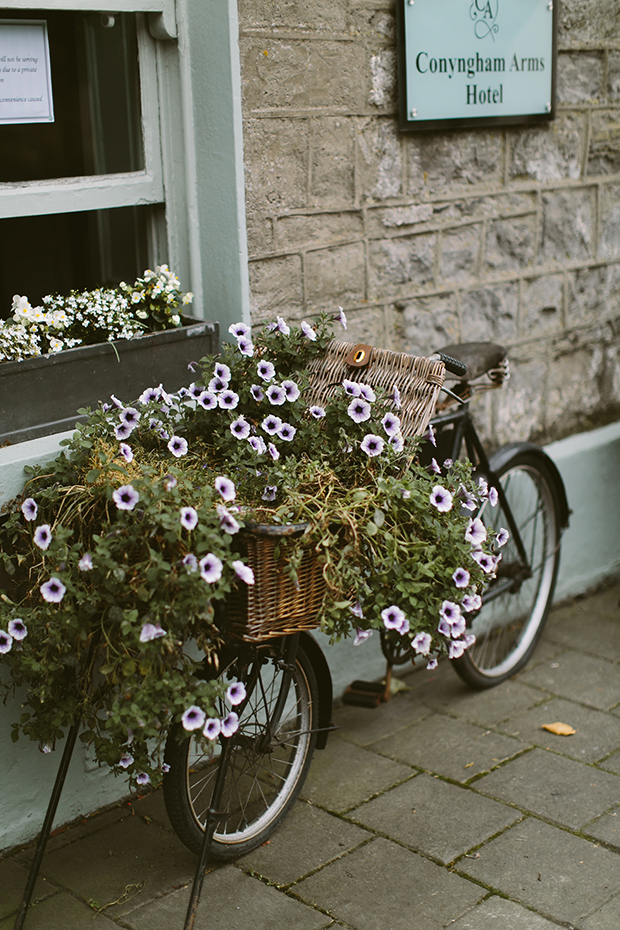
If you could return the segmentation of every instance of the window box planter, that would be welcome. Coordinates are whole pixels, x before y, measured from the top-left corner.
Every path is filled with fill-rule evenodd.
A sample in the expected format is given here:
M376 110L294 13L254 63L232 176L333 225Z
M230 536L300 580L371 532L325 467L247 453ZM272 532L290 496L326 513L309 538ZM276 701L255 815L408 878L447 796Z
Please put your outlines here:
M76 414L79 407L95 407L113 393L126 402L136 399L144 388L162 383L171 392L192 381L192 373L188 371L188 363L217 352L219 347L219 325L212 322L192 321L176 329L149 334L133 339L73 348L58 353L0 364L0 444L15 443L69 430L82 418Z

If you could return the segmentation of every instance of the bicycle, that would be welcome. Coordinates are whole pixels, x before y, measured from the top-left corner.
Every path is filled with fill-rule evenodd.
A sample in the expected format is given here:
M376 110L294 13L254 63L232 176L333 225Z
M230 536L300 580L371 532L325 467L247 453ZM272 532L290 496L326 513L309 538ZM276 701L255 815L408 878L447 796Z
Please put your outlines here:
M202 675L245 682L247 697L238 709L240 727L233 737L216 742L208 753L199 739L185 739L180 723L171 727L164 758L170 768L164 779L164 797L171 824L184 845L201 856L189 913L196 906L208 853L217 859L233 859L261 845L283 820L301 791L315 749L324 748L331 725L332 684L329 669L322 650L306 630L264 642L228 641L217 668L206 662ZM446 346L437 355L457 378L454 389L445 389L449 401L431 420L436 445L423 444L419 457L430 465L432 458L455 459L466 453L480 478L497 491L498 503L493 509L484 503L477 514L491 527L506 527L511 535L495 577L484 594L482 605L470 625L477 642L453 665L460 676L473 687L487 688L503 681L527 664L541 635L551 605L559 564L561 533L568 523L569 510L561 475L545 451L530 443L514 442L488 457L478 435L469 408L469 399L477 390L500 386L509 374L505 349L485 342ZM412 657L382 636L382 644L389 666L407 661Z

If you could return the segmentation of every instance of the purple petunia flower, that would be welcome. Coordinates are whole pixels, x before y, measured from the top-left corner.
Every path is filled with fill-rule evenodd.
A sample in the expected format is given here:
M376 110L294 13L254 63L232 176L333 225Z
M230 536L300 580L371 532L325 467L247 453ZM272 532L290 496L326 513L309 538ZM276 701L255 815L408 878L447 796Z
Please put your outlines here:
M451 638L452 628L450 624L446 619L442 618L439 622L437 627L437 631L447 638Z
M138 785L147 785L150 781L150 777L146 772L142 772L137 775L136 781Z
M190 531L194 529L198 522L198 513L192 506L182 507L180 513L180 522L184 528Z
M252 385L250 389L251 394L255 401L260 402L264 399L264 393L263 388L259 385Z
M261 499L265 501L274 501L276 498L277 490L277 486L273 486L267 485L264 490L262 496L261 494Z
M381 611L381 615L385 628L389 630L394 629L401 633L406 633L409 628L409 623L403 611L395 605L393 605Z
M254 354L254 346L250 338L242 337L238 339L237 345L241 354L248 357L252 357Z
M226 699L231 706L236 706L242 702L246 697L246 688L242 682L234 682L227 688L226 695Z
M196 556L192 553L187 553L181 561L184 566L188 572L192 573L198 570L198 561Z
M229 367L225 364L221 362L216 362L214 369L214 375L226 381L230 381L231 377L231 371Z
M128 438L131 434L134 428L125 423L121 423L114 428L114 432L115 436L118 440L123 440Z
M475 518L469 521L465 534L465 540L470 543L475 547L480 546L487 536L487 531L484 524L480 518Z
M217 396L212 392L208 390L203 390L201 394L196 398L197 404L206 410L211 410L218 407L218 403Z
M347 328L347 319L344 311L342 307L338 307L339 314L338 315L338 319L341 324L346 331Z
M401 453L404 448L404 439L400 433L396 435L389 438L389 443L396 453Z
M142 627L140 635L140 642L148 642L166 635L166 632L159 623L155 624L148 622L146 622Z
M430 464L428 465L426 470L431 474L437 474L437 475L441 474L441 468L437 462L435 458L432 458Z
M121 422L131 427L132 431L138 424L140 419L140 413L134 407L128 407L121 410L120 417Z
M254 452L260 455L265 453L267 449L265 442L260 436L250 436L248 439L248 443L249 443Z
M262 421L261 425L262 429L270 435L276 434L282 425L282 420L274 414L270 414Z
M123 409L125 407L124 406L123 402L118 399L114 394L111 394L110 397L112 401L114 406L119 409Z
M315 341L317 337L316 333L312 327L306 322L302 320L301 326L301 330L307 338L311 340L311 341Z
M43 550L47 550L52 540L51 527L47 524L42 524L35 529L33 536L33 540L38 547Z
M220 526L223 531L232 535L238 532L240 528L239 524L226 508L222 505L217 505L216 509L220 518Z
M93 567L93 563L91 554L87 552L82 557L78 563L78 567L80 571L90 571Z
M285 441L292 441L296 433L296 428L288 423L283 423L277 432L279 438Z
M224 501L230 502L234 500L236 496L236 490L235 485L232 480L224 476L218 476L214 482L214 486Z
M286 393L282 387L281 387L272 383L266 391L266 395L269 401L273 405L282 405L286 400Z
M132 463L134 456L132 449L125 443L120 443L119 450L121 455L127 463Z
M326 413L323 407L316 405L312 405L314 406L309 407L309 411L315 419L320 419L325 417Z
M217 394L223 391L228 389L229 382L225 379L218 376L214 376L209 382L207 389L210 392Z
M243 336L247 336L250 334L251 330L250 326L242 322L229 325L228 332L231 333L235 338L239 338Z
M161 767L162 773L167 774L170 770L170 766L169 764L164 762Z
M268 451L273 461L277 461L280 457L280 453L273 443L269 441L268 446Z
M434 670L436 667L437 669L438 661L435 657L428 662L426 666L427 670Z
M234 392L234 391L226 389L219 394L218 401L219 407L223 409L235 409L239 402L239 395Z
M294 381L290 380L284 380L281 384L282 389L285 391L286 399L290 402L296 401L299 397L301 392L298 386Z
M164 481L164 486L167 492L172 490L177 484L177 478L173 475L167 475Z
M191 731L201 728L205 723L206 715L204 711L196 705L191 705L183 714L181 720L184 730Z
M451 625L461 617L461 613L459 605L449 600L443 600L439 613L441 618L445 620Z
M231 712L221 722L221 732L224 737L230 737L236 732L239 726L239 719L237 713Z
M134 762L134 758L130 753L125 753L119 760L118 764L121 768L126 769Z
M401 409L401 396L398 387L394 385L391 396L391 399L397 409Z
M390 437L396 437L400 431L401 425L400 417L390 413L384 415L381 421L382 424L386 433Z
M8 622L8 633L15 641L21 641L27 636L27 628L24 622L21 618L16 618Z
M203 729L203 734L207 739L214 740L219 736L221 729L221 721L217 718L208 718Z
M60 603L62 600L66 591L66 586L58 579L53 577L42 585L41 584L40 591L44 600L50 603Z
M0 629L0 654L6 654L12 649L13 639L9 633Z
M446 489L441 486L435 486L430 496L430 503L440 512L447 512L451 510L453 502L452 494Z
M373 389L369 385L363 384L359 384L360 396L370 403L374 403L376 399L376 395Z
M360 397L361 392L359 383L352 381L348 379L343 379L342 385L346 394L352 397Z
M422 440L428 440L436 448L437 445L435 436L435 432L433 427L430 423L429 425L427 433L422 436Z
M489 489L487 480L481 476L478 480L478 493L481 499L484 499L488 497Z
M204 385L200 385L192 382L187 389L183 389L187 395L194 399L196 399L203 393L205 389Z
M250 435L251 427L247 420L241 415L231 423L230 428L231 433L238 439L245 439Z
M274 328L280 332L285 335L290 335L290 328L283 318L279 315L276 320L276 324Z
M465 569L459 566L452 575L456 588L465 588L468 586L470 579L470 573Z
M493 507L497 505L499 497L498 492L496 487L493 486L489 488L488 497L489 504Z
M466 612L470 612L481 609L482 604L482 600L479 594L475 594L473 595L465 595L461 601L461 605L462 609Z
M212 553L208 553L207 555L200 559L199 564L201 576L207 583L215 583L222 577L223 565L220 559Z
M184 438L176 436L172 436L167 445L167 447L172 454L176 457L181 457L188 453L188 443Z
M419 632L412 640L412 646L416 652L418 654L426 656L429 653L432 641L432 638L428 632Z
M276 374L274 366L271 362L265 360L261 360L257 367L257 373L260 378L265 381L272 381Z
M160 388L156 388L150 387L143 391L139 398L139 402L144 405L156 401L160 398L161 392Z
M357 397L352 400L347 409L348 416L356 423L359 423L368 420L371 415L371 408L369 403L360 397Z
M499 529L495 538L495 542L498 547L503 547L506 543L510 537L508 530L503 527Z
M360 601L358 599L355 604L350 608L350 612L355 616L360 619L364 619L363 609Z
M140 498L138 491L131 485L126 485L120 487L113 492L112 496L117 508L117 509L130 511L134 509L135 506Z
M21 506L21 510L25 519L28 521L32 521L36 518L38 510L38 506L34 499L30 498L26 498L23 502Z
M356 633L353 644L355 647L360 645L372 636L374 630L364 630L359 627L356 627Z
M496 568L497 562L492 556L485 553L481 550L476 549L472 553L472 557L483 570L486 574L490 574L494 572Z
M463 640L459 640L450 642L448 655L450 659L453 659L461 657L465 651L466 645Z
M255 582L253 570L248 566L244 564L241 560L236 560L231 563L231 565L239 579L243 581L248 585L253 585Z
M360 446L360 447L370 458L381 454L384 448L384 442L382 438L373 434L367 434L364 438Z

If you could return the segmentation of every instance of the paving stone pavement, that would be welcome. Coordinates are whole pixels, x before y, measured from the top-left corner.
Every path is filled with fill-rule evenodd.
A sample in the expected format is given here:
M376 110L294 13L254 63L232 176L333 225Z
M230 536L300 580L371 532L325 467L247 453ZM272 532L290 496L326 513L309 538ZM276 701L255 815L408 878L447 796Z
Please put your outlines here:
M554 609L532 663L513 679L488 692L469 691L446 662L434 672L416 671L404 678L409 689L376 710L337 705L334 717L339 730L316 756L301 796L291 814L265 845L229 864L209 864L195 930L322 930L331 926L359 930L546 930L559 927L581 930L617 930L620 926L620 585L614 583L595 594ZM179 842L168 822L160 790L144 797L116 805L57 832L48 844L25 930L182 930L197 858ZM11 930L33 852L32 845L7 852L0 860L0 930ZM543 723L568 722L578 732L565 738L541 729Z

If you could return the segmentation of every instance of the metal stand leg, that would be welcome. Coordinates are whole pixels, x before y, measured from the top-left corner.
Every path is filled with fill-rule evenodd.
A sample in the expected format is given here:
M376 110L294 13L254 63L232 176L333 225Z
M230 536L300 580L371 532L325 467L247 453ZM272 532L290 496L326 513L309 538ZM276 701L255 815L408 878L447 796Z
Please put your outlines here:
M222 739L222 751L219 764L216 782L208 813L201 852L195 875L184 926L184 930L193 930L197 911L205 875L205 871L213 835L218 817L218 809L221 803L229 759L232 747L233 738Z
M69 731L44 822L38 841L34 859L31 866L26 887L14 925L14 930L22 930L27 912L33 893L41 863L52 827L57 808L63 788L79 730L81 721L79 720L74 723Z

